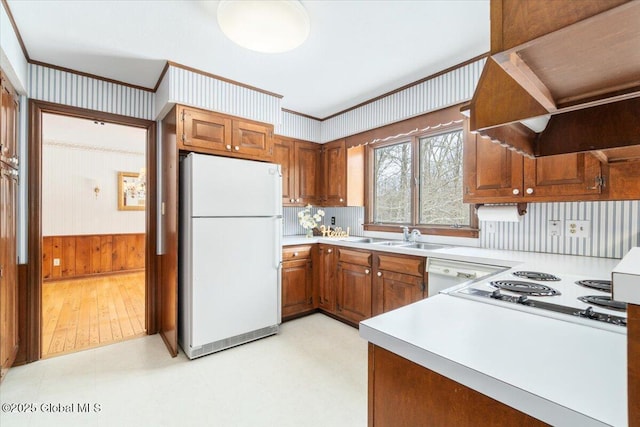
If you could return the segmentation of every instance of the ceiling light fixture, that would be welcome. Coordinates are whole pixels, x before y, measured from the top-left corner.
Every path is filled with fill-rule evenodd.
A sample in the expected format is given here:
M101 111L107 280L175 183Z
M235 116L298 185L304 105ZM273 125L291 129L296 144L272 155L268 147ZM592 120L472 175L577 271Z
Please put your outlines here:
M280 53L290 51L301 45L308 37L310 26L308 14L300 2L296 0L246 0L242 1L234 0L221 0L218 5L217 14L218 24L225 35L238 45L254 51L266 53Z

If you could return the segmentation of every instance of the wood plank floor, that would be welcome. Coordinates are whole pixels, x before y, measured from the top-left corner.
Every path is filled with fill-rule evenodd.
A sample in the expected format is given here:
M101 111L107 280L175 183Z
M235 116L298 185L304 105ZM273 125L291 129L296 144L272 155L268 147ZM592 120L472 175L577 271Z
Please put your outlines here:
M107 344L145 335L145 275L144 271L125 273L80 279L48 281L42 284L42 358L50 357Z

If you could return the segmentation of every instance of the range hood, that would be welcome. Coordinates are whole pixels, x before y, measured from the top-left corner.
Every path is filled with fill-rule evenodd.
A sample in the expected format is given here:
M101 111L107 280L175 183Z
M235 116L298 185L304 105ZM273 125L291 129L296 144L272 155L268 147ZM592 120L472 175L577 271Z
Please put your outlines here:
M640 157L640 24L640 1L602 0L587 2L532 0L491 0L491 55L487 61L470 106L470 130L528 157L536 157L596 150L601 161L608 161L616 147L625 147L623 158Z

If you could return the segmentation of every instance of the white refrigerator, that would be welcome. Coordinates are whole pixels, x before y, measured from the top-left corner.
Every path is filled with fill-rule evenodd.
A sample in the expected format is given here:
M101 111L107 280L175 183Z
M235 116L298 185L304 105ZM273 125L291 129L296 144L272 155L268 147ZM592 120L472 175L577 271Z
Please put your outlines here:
M282 207L281 203L282 181L279 165L252 161L191 153L182 160L180 166L180 224L179 305L179 343L186 355L192 359L277 333L281 322L281 288L280 275L281 261Z

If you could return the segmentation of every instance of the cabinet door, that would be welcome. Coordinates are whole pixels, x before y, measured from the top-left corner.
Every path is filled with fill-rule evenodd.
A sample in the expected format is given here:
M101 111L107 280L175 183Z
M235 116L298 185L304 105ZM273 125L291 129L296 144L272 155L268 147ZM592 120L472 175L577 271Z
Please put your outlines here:
M583 196L594 195L597 199L602 190L599 180L602 176L601 163L592 155L588 153L576 153L531 159L524 159L524 195L526 199L538 197L553 198L568 196Z
M418 301L424 297L425 285L422 277L414 276L390 271L378 270L374 277L372 314L377 315L409 304Z
M206 111L185 108L179 109L181 129L178 129L178 134L179 148L190 151L228 154L232 152L232 119Z
M320 244L319 249L319 264L318 275L318 307L326 311L333 313L335 312L336 277L335 248L331 246Z
M273 129L267 125L254 122L233 119L233 132L232 149L234 154L239 156L264 160L272 159L273 155Z
M337 269L338 281L336 304L336 314L346 319L356 323L371 317L371 272L370 267L359 265L340 262Z
M485 202L506 202L513 199L521 201L522 195L523 160L522 156L506 148L475 135L467 133L464 149L464 181L465 185L463 199L464 203Z
M347 177L346 146L344 140L341 140L326 144L322 148L323 175L322 180L322 201L324 205L331 206L346 206L347 200Z
M15 359L18 347L17 276L16 229L17 189L17 180L16 173L13 169L0 167L0 306L0 379L4 377Z
M4 162L15 168L19 167L18 166L17 127L18 107L18 98L3 73L1 77L2 84L0 118L0 161Z
M313 308L312 293L312 272L310 259L300 259L300 260L284 262L282 269L282 314L283 318L306 312Z
M274 151L273 162L281 166L282 180L282 187L283 205L290 206L295 204L295 159L294 142L293 140L276 137L274 140Z
M321 164L321 148L319 144L304 142L296 142L295 147L296 169L295 167L296 204L301 205L308 205L306 204L318 205L320 198L319 194L320 184L319 175Z

